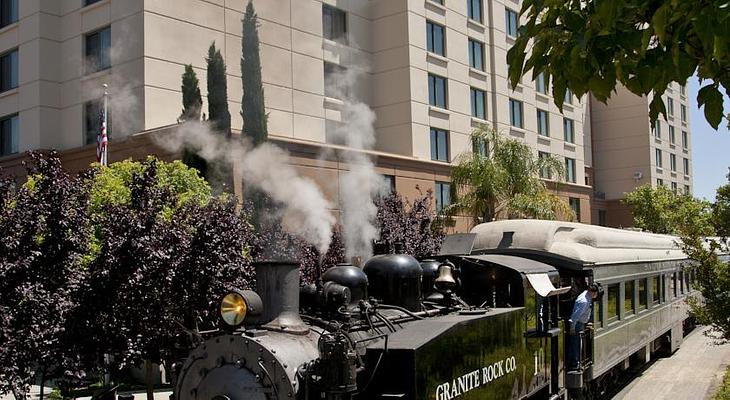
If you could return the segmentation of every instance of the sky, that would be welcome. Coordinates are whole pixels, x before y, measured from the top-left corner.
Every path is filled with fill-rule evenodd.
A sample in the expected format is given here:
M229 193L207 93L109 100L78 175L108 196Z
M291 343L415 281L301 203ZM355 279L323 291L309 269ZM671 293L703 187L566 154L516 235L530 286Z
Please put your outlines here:
M697 77L692 77L689 83L689 100L691 136L690 143L692 155L693 178L694 182L693 193L695 197L714 201L716 188L728 183L727 176L730 165L730 132L727 127L727 120L722 121L718 130L714 130L706 121L702 109L698 109L696 97L700 86ZM730 98L725 94L725 112L730 108Z

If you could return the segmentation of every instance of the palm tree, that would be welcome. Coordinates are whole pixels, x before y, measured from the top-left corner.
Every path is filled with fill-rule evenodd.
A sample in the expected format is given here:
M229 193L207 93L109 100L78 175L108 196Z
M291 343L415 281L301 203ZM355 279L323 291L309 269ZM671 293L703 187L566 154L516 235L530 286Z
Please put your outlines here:
M563 178L564 170L561 161L552 156L536 157L530 147L520 141L502 137L495 129L482 125L472 133L473 152L469 154L461 154L452 172L452 181L456 189L453 204L445 211L451 216L462 214L473 215L475 223L499 219L522 218L575 220L575 214L567 203L554 193L548 190L541 176Z

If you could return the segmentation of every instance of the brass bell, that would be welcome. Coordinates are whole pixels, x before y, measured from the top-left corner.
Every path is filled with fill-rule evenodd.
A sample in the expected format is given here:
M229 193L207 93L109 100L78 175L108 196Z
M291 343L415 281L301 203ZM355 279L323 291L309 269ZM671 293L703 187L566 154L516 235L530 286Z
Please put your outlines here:
M456 287L457 283L454 277L454 265L448 262L441 264L438 268L438 273L439 275L436 279L434 285L439 292L446 292L450 291Z

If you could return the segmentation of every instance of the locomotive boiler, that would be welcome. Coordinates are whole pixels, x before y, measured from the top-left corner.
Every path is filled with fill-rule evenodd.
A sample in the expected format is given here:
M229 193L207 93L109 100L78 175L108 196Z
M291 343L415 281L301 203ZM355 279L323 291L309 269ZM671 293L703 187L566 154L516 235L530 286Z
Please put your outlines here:
M256 291L235 290L221 298L220 313L223 328L194 349L179 370L174 396L179 400L312 399L512 399L560 394L560 337L556 295L562 292L553 288L558 278L556 269L537 261L503 255L469 255L470 247L449 252L447 243L445 254L420 262L408 255L392 254L373 256L360 268L349 265L339 265L326 271L317 284L300 287L298 265L294 262L265 262L256 264Z

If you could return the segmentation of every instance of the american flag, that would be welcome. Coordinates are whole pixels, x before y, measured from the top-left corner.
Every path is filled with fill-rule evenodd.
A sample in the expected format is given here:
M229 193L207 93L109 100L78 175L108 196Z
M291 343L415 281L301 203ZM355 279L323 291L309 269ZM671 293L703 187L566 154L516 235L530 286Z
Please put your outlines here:
M106 116L105 105L100 112L100 128L99 132L97 136L97 160L101 165L106 166L107 164L107 148L108 144L107 129L107 120Z

